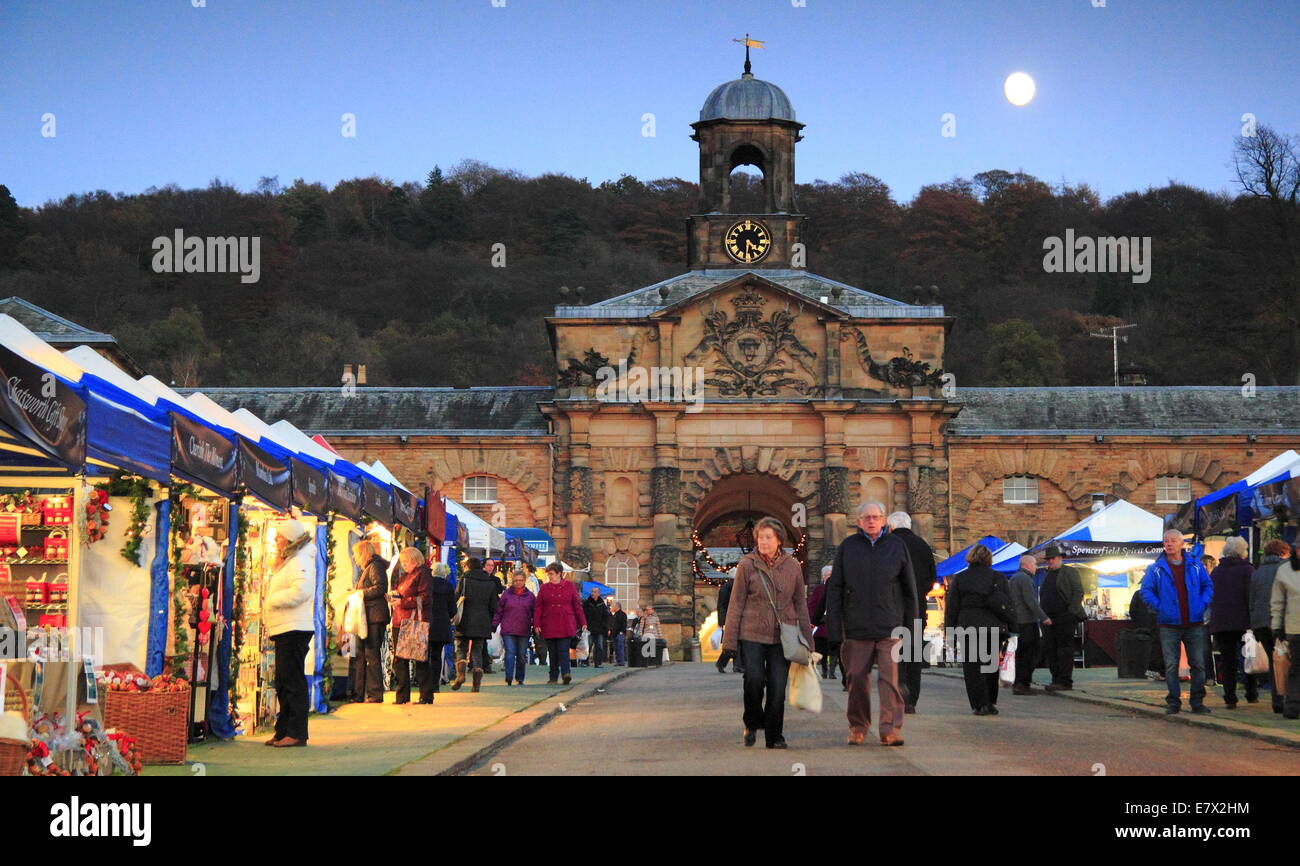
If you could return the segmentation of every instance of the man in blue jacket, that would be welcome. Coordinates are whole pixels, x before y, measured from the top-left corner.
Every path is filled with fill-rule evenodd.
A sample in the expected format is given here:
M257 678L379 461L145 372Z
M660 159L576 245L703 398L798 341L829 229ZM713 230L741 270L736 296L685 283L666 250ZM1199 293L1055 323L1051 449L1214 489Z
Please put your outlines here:
M1191 674L1190 703L1193 713L1206 714L1211 711L1204 706L1206 643L1205 614L1213 594L1213 586L1203 564L1195 559L1184 555L1182 533L1172 529L1165 532L1163 538L1164 553L1146 569L1139 592L1140 597L1156 614L1164 662L1168 690L1166 714L1176 714L1182 709L1179 676L1180 646L1185 648Z

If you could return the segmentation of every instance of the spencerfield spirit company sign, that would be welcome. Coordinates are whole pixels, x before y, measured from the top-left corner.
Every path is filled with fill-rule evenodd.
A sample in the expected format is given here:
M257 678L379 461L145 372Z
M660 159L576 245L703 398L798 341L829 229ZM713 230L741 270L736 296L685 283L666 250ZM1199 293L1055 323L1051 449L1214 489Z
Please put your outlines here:
M68 466L79 470L85 462L86 404L73 388L53 374L33 364L5 347L0 346L0 378L3 382L0 392L0 422L30 444Z

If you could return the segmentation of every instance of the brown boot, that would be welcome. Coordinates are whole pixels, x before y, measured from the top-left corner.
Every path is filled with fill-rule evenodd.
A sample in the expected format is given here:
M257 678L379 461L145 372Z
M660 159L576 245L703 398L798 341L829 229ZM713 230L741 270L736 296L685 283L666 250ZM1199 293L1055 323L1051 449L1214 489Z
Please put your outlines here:
M457 691L463 686L465 679L467 667L467 661L459 659L456 663L456 676L450 686L453 691Z
M479 693L484 672L483 668L474 668L472 672L472 692Z

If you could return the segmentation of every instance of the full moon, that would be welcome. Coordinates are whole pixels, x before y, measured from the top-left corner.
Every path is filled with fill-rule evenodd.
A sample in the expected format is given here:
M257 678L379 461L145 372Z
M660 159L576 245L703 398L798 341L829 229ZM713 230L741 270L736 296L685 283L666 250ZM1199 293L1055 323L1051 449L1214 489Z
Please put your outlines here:
M1023 72L1015 72L1007 77L1004 84L1004 92L1008 101L1017 106L1027 105L1034 97L1036 90L1035 82L1029 75Z

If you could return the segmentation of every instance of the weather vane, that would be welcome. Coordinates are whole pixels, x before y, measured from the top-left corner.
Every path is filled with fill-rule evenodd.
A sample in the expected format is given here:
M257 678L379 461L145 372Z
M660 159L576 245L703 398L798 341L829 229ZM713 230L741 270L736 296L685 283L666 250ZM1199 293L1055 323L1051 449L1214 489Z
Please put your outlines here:
M752 74L749 50L752 47L763 49L765 46L763 41L751 39L748 32L743 39L737 39L733 38L731 41L744 44L746 50L745 55L744 74Z

